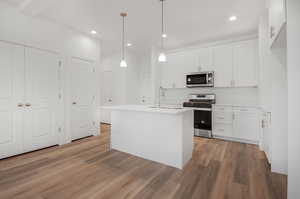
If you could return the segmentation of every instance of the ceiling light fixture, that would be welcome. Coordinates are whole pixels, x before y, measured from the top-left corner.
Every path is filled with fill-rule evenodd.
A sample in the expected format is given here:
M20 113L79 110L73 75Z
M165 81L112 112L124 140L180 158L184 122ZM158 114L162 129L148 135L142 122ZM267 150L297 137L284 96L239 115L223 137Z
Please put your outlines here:
M94 35L98 33L94 30L93 29L90 33Z
M127 13L121 13L120 15L122 18L122 22L123 26L122 31L122 56L120 64L120 67L127 67L127 64L125 58L125 18L127 15Z
M165 33L164 26L164 1L166 0L160 0L162 6L161 7L161 18L162 16L161 25L161 53L159 54L158 61L161 62L166 62L167 60L165 53L163 52L164 50L164 38L168 37L167 36Z
M131 43L127 43L127 46L130 47L133 45Z
M237 16L231 16L230 18L229 16L229 21L233 21L237 20Z

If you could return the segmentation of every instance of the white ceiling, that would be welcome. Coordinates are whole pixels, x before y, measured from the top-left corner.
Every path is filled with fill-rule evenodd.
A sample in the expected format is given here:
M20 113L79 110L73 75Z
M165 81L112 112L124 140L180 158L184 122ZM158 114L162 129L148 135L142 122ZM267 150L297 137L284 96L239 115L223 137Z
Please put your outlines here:
M103 41L105 47L104 50L111 50L115 48L119 48L121 40L121 21L120 12L128 12L127 23L126 21L127 39L133 44L132 48L141 50L149 48L154 45L159 44L160 34L160 4L159 0L6 0L15 6L30 14L45 17L55 21L72 27L83 32L87 33L91 30L96 30ZM264 9L265 0L167 0L165 4L166 30L168 37L166 44L168 48L173 48L185 46L191 44L218 39L225 39L230 37L256 33L257 31L259 17ZM228 17L235 14L239 19L234 22L229 22Z

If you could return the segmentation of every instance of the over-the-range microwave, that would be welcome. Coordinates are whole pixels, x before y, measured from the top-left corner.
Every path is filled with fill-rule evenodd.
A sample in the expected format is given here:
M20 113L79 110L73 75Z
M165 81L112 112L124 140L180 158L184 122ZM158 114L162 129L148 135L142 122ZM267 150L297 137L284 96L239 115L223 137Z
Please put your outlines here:
M186 87L190 88L197 87L214 87L214 72L212 71L209 71L205 72L201 72L193 73L186 75Z

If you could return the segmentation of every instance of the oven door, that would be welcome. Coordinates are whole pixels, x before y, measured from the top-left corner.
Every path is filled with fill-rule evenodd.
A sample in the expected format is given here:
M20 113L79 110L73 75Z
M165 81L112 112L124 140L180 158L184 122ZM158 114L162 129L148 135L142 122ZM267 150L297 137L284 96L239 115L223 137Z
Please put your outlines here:
M195 74L187 75L186 78L186 83L187 87L196 87L207 86L208 83L207 78L207 73L198 73L200 74Z
M194 110L194 124L195 136L212 137L212 111L196 110Z

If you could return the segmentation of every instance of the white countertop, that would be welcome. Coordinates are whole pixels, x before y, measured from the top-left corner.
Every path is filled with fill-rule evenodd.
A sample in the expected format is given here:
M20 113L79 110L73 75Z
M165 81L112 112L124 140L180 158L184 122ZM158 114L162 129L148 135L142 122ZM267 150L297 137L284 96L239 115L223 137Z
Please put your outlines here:
M252 108L261 109L258 105L254 105L240 104L215 104L212 106L224 106L239 107Z
M160 108L149 105L120 105L116 106L104 106L100 107L103 109L116 110L133 111L144 112L148 112L162 114L181 114L187 111L192 111L193 109L188 108L184 108L180 107L176 108L171 106L163 106L163 104Z

